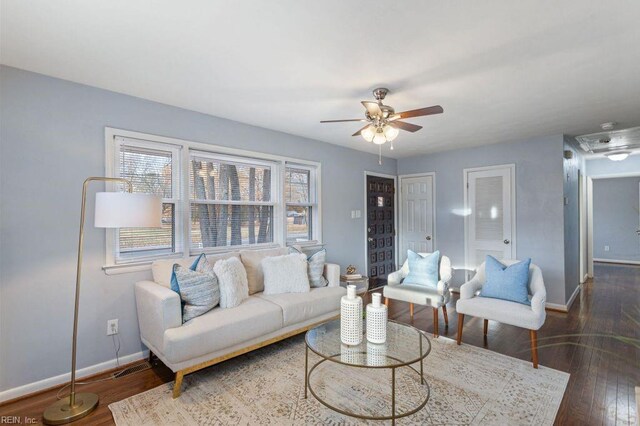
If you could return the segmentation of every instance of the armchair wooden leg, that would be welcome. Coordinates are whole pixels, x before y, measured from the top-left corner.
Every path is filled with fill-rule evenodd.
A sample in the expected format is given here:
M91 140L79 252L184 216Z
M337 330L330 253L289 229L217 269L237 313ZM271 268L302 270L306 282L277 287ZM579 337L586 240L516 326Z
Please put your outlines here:
M537 331L535 330L530 330L531 349L532 355L533 366L536 370L538 367L538 361L537 340Z
M438 310L437 308L433 308L433 323L434 321L433 330L433 335L434 337L438 337L439 335L438 325L439 320L438 315Z
M385 302L384 302L387 307L388 309L390 305L390 300L389 298L385 298Z
M457 344L460 345L462 340L462 336L464 319L464 314L460 314L459 312L458 317L458 325L457 340Z
M445 326L448 327L449 323L448 318L448 314L446 305L444 305L442 306L444 319L445 323Z
M181 388L184 375L182 371L178 371L177 373L176 371L175 381L173 391L173 397L174 399L178 398L181 394Z
M488 333L488 320L486 319L484 319L484 323L483 332L484 336L486 337Z
M413 319L414 315L414 305L413 303L409 303L410 318Z
M151 365L153 361L153 354L151 350L149 352L148 361Z

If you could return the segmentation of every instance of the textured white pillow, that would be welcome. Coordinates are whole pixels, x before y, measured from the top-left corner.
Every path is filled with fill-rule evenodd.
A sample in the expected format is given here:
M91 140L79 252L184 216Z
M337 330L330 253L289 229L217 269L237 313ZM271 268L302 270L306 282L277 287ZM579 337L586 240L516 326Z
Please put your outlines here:
M307 271L307 260L305 254L289 254L289 255L269 257L263 259L261 263L264 276L264 295L287 293L303 293L311 291Z
M218 280L220 288L220 308L231 308L240 305L243 301L249 297L248 290L248 285L246 272L240 260L236 257L217 261L213 268Z

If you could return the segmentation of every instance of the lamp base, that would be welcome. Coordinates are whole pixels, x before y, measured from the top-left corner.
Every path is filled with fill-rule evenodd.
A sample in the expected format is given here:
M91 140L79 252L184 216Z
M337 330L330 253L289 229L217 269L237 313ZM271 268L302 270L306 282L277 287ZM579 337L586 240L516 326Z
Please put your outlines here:
M75 398L75 406L70 408L70 395L56 402L48 407L43 414L43 423L51 425L59 425L73 422L90 414L97 407L99 400L98 394L88 393L76 393Z

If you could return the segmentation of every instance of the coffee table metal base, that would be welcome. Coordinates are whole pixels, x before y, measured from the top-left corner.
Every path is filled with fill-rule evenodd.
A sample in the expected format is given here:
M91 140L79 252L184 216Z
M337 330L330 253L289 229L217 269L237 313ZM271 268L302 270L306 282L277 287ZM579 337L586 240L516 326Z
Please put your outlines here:
M328 408L343 415L365 420L392 420L392 424L395 424L395 420L401 418L414 414L423 408L427 403L430 397L430 387L424 378L423 367L423 359L419 360L420 366L420 371L416 370L413 366L407 365L383 367L391 370L391 414L388 416L371 416L350 412L336 407L319 397L311 385L311 375L316 368L325 362L333 360L330 358L323 358L309 368L309 347L305 345L305 387L304 398L307 399L308 395L308 391L322 404ZM417 407L409 411L401 413L396 413L396 369L405 367L410 368L420 376L421 384L427 388L426 396ZM348 367L359 368L367 368L366 366L350 365ZM336 358L341 354L335 354ZM392 357L387 358L394 359Z

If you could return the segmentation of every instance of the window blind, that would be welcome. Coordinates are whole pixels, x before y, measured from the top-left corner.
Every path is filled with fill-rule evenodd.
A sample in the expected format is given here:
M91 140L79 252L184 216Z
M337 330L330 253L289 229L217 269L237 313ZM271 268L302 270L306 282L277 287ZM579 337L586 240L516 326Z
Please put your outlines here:
M303 168L292 166L287 166L285 172L285 184L286 222L287 242L290 243L309 241L313 240L313 232L312 225L313 221L314 207L311 186L312 173L311 169Z
M173 173L174 161L172 152L138 146L133 142L122 141L119 146L119 176L131 180L133 192L152 193L161 196L163 200L162 228L123 228L118 231L118 243L116 259L125 260L140 257L174 253L176 248L176 205L173 201Z
M213 154L204 156L196 153L191 156L190 166L191 234L191 249L196 251L215 247L234 246L273 243L273 233L274 199L272 192L273 172L271 165L260 162L252 163L249 158L242 161L234 161L223 156L216 158Z

